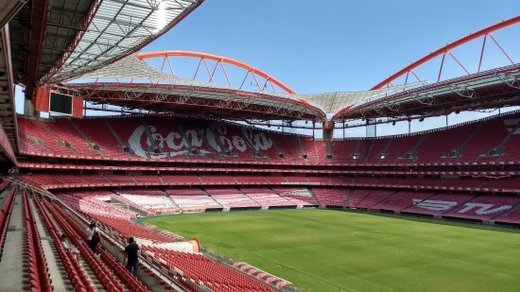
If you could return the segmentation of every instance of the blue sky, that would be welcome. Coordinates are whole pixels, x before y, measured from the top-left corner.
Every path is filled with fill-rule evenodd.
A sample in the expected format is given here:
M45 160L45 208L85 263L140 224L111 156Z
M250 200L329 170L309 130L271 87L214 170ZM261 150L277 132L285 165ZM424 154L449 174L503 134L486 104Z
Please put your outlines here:
M145 48L144 51L167 50L190 50L216 54L240 60L267 72L293 88L299 93L314 93L334 91L355 91L368 89L378 82L431 51L474 31L519 14L520 10L520 1L506 0L495 1L483 0L460 1L438 0L419 1L405 0L382 1L368 0L364 1L334 0L325 1L297 0L280 1L268 0L257 1L245 0L206 0L200 7L169 32ZM498 32L495 37L503 47L519 61L520 53L519 28L513 27L510 31ZM468 67L476 67L481 42L453 51ZM506 59L499 54L488 54L483 66L489 68L505 65ZM429 66L424 66L421 78L431 79L436 73L438 62ZM455 67L447 64L446 75L452 68L454 75L460 74ZM489 46L489 52L495 49Z
M144 51L168 50L192 50L225 56L245 62L274 76L299 93L316 93L336 91L360 91L369 89L380 81L428 53L437 49L468 34L520 14L520 1L512 0L491 1L487 0L431 0L423 1L403 0L383 1L369 0L361 1L339 0L320 1L302 0L275 1L271 0L254 1L240 0L207 0L194 12L172 30L145 48ZM515 62L520 62L520 24L492 34ZM476 72L482 41L470 43L452 52L470 71ZM508 65L507 60L488 39L482 70ZM445 117L427 119L423 122L413 121L411 126L412 132L445 126ZM423 66L416 71L420 78L434 81L437 76L440 58ZM495 111L489 114L472 112L449 116L449 124L458 123L499 113ZM408 132L408 123L402 122L395 125L378 126L378 134L384 135ZM443 71L443 77L455 77L464 74L452 60L446 61ZM365 128L347 130L347 136L365 136Z

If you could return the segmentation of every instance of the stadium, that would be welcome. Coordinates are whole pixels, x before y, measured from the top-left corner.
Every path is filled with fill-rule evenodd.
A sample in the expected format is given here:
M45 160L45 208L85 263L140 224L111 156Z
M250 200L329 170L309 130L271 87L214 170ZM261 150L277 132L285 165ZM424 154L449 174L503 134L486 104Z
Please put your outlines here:
M206 6L203 0L124 1L120 0L16 0L0 2L0 164L2 171L0 186L0 291L516 291L520 285L520 97L520 54L506 40L518 41L520 16L495 21L475 31L457 31L459 38L420 57L364 91L302 94L261 68L230 56L167 48L151 51L142 50ZM131 236L141 248L137 276L125 268L124 249ZM91 222L97 222L101 240L95 252L88 248L86 229ZM432 117L444 121L441 127L411 132L411 124L427 123ZM486 112L486 116L451 125L450 118L470 112ZM474 58L461 56L468 45L478 48ZM18 95L23 99L23 109L16 109ZM359 128L363 135L354 137L348 135ZM485 60L499 60L491 68ZM377 134L385 127L391 134ZM421 77L426 70L433 78ZM397 64L381 64L394 69ZM405 132L396 132L404 124Z

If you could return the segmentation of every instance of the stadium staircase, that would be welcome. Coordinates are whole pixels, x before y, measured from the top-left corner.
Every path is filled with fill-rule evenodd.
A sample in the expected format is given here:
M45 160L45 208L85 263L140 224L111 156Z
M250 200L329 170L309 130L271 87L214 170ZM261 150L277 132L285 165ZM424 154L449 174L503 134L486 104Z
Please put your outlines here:
M221 204L213 197L204 189L201 189L204 194L205 194L210 198L211 198L212 201L223 209L224 209L224 206Z
M70 142L64 140L55 132L50 129L45 123L41 122L35 121L36 124L46 132L46 134L42 134L48 137L53 137L50 139L54 139L57 143L70 151L75 154L78 154Z
M361 150L361 146L362 140L357 140L356 142L355 149L353 154L357 155L358 157L357 159L352 162L356 162L360 160L363 160L362 154L360 150Z
M381 150L381 154L387 155L391 146L391 145L393 141L393 139L388 139L388 140L385 145L382 151ZM377 162L377 163L382 164L380 163L385 162L385 160L379 159L379 156Z
M250 200L255 203L259 206L261 206L261 209L265 209L263 205L264 204L262 204L256 200L254 199L245 192L240 188L239 187L239 192Z
M353 195L354 190L353 188L348 190L348 193L346 197L345 202L343 206L343 208L349 207L352 199L352 195Z
M188 146L188 152L186 155L186 157L189 157L191 153L192 153L196 150L193 145L191 139L188 139L188 138L185 133L184 129L182 126L178 125L179 129L179 133L184 141L186 141L186 142Z
M483 124L479 124L471 133L470 135L466 137L466 138L459 146L456 150L457 155L458 155L456 160L459 161L464 155L464 151L466 147L474 138L474 137L478 135L480 131L483 126Z
M366 152L365 153L365 157L364 159L365 163L369 162L370 159L377 140L373 139L375 140L370 141L370 144Z
M162 176L159 174L158 173L159 180L161 184L161 185L165 185L165 183Z
M3 201L2 208L0 212L1 236L0 280L0 290L5 291L20 291L30 286L23 282L20 275L28 278L28 273L25 272L29 264L36 260L34 257L31 262L27 261L24 262L24 258L23 254L27 252L25 242L26 242L25 227L25 221L23 217L23 203L22 198L18 193L16 187L11 186L2 192ZM39 285L39 281L34 281L34 286Z
M500 212L496 214L489 219L489 223L494 223L494 220L498 218L499 217L503 216L503 215L508 213L509 212L504 213L500 213ZM520 208L520 201L516 202L518 203L513 204L511 210L514 210L518 208L519 206Z
M111 125L109 120L108 119L104 121L106 127L117 142L120 150L124 152L129 156L131 156L131 149L125 144L127 143L123 143L121 138L120 137ZM127 149L127 151L124 151L124 149Z
M312 197L316 203L317 202L319 205L319 200L318 200L316 195L312 188L308 188L309 193L313 196Z
M128 199L116 193L112 195L111 196L111 201L114 201L119 204L124 204L128 206L129 210L135 213L138 213L145 216L152 215L149 211Z
M79 126L75 124L73 120L69 119L66 120L69 122L69 123L80 135L87 143L92 149L96 151L103 157L105 156L105 154L99 146L97 147L96 148L97 145Z
M136 180L136 178L132 175L128 175L128 176L135 184L139 184L140 182Z
M378 205L399 193L399 191L392 191L392 192L385 196L384 196L378 200L375 201L368 205L367 208L369 210L378 210L373 208ZM368 197L367 195L366 199Z
M512 139L516 132L520 130L520 119L519 119L516 124L511 128L509 132L499 144L491 150L494 150L498 156L496 160L501 160L504 158L505 154L505 147L507 143Z
M424 134L423 136L422 134L414 146L409 152L412 158L413 162L416 162L418 158L418 151L424 140L427 138L428 134Z
M182 209L171 197L164 189L161 189L161 193L169 199L169 201L171 201L174 206L180 210L182 210Z
M148 126L146 122L143 121L142 123L144 127L144 131L146 138L147 143L145 143L147 148L146 151L147 149L146 155L149 160L151 157L149 153L153 153L156 151L154 143L153 144L154 139L152 139L152 135Z

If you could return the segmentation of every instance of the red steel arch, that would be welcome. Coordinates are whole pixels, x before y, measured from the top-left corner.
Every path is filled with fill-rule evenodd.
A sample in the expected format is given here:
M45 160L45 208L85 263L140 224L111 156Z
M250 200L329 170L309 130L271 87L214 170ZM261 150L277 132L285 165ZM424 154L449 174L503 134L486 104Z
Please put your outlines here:
M270 82L275 85L282 89L287 93L293 95L297 93L286 85L277 79L266 73L260 70L240 61L233 59L221 56L199 52L189 51L156 51L154 52L138 53L137 58L141 60L148 59L157 58L161 58L165 59L169 57L182 57L195 58L199 59L199 63L207 60L211 60L217 62L216 67L220 64L223 71L227 79L227 73L225 69L221 64L227 64L239 67L246 70L247 74L253 74L253 79L255 74L263 78L268 82ZM256 80L258 88L262 91L261 87ZM248 76L246 74L245 78ZM163 62L164 65L164 59Z
M416 74L412 71L416 68L438 56L448 54L469 74L465 67L452 55L450 53L451 50L464 44L484 36L484 38L477 72L480 71L486 38L489 35L491 39L508 59L512 63L514 63L507 53L502 48L494 38L489 34L495 31L514 25L520 22L520 16L516 16L470 34L451 43L425 56L395 73L386 79L375 85L372 90L381 88L388 85L393 81L406 74ZM444 55L439 72L439 80L444 60Z

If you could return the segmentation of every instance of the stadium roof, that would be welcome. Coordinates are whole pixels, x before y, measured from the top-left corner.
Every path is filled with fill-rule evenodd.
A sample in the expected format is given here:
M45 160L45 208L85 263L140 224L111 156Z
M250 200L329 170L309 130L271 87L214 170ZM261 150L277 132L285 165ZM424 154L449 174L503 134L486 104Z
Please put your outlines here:
M418 82L414 83L411 83L404 85L388 87L368 91L352 92L336 92L316 94L306 94L300 95L302 99L306 100L311 104L319 108L326 113L330 113L334 114L343 109L348 108L358 103L385 97L392 94L405 91L405 90L423 85L426 82Z
M195 52L174 51L133 54L94 71L83 74L73 81L66 83L66 88L79 90L86 99L95 102L123 106L131 109L138 108L166 112L174 112L187 114L196 112L198 107L201 111L210 112L212 107L218 109L214 114L221 117L241 119L245 118L270 119L274 118L289 119L306 119L319 121L325 119L325 113L335 113L342 109L355 105L356 103L383 97L425 84L425 82L410 83L405 85L388 87L364 92L340 92L320 94L299 95L287 86L266 73L241 62L224 57ZM144 56L161 56L186 55L214 59L245 68L251 74L259 74L271 82L275 83L286 92L268 92L261 87L255 91L248 91L230 83L223 84L215 82L211 79L207 82L183 77L157 69L144 61ZM173 96L182 97L182 100L173 100ZM153 103L149 101L156 99Z
M520 63L515 65L507 66L431 84L399 92L374 100L364 100L335 114L333 120L387 117L436 116L464 110L477 110L513 106L520 106Z
M145 1L135 0L65 0L43 1L33 0L21 10L10 24L17 33L11 35L12 47L19 52L13 60L16 80L26 85L26 98L32 98L34 86L40 82L54 83L69 79L109 64L138 50L170 29L201 4L204 0L149 0Z
M202 114L208 112L216 117L236 119L284 119L291 120L304 119L318 121L326 119L326 114L332 114L335 121L351 119L383 117L400 118L408 118L421 115L428 116L447 114L454 111L518 105L519 95L517 65L491 34L496 31L520 23L520 15L480 30L453 42L427 55L379 83L371 90L363 92L338 92L318 94L298 94L289 87L270 75L239 61L224 57L197 52L177 51L164 51L144 53L129 56L110 66L82 75L82 79L94 79L94 82L84 83L69 83L67 86L80 90L87 100L121 106L133 109L139 108L159 112L173 112L183 114ZM450 50L479 39L483 39L482 49L476 72L470 72ZM487 71L480 71L487 37L490 38L511 65ZM171 57L183 57L196 58L198 62L194 77L183 78L174 73ZM429 84L424 80L419 79L414 69L438 57L442 57L436 82ZM448 79L441 79L444 62L449 57L468 74L466 76ZM233 86L224 65L244 69L246 73L239 86ZM158 57L162 62L161 69L154 68L143 61ZM206 69L209 78L205 82L195 79L201 67ZM258 85L252 89L242 88L249 75L253 77L251 83ZM224 74L223 83L216 82L215 74L221 68ZM400 77L404 77L404 84L398 85L394 83ZM417 82L410 82L408 76L417 78ZM266 91L271 85L273 92ZM165 72L165 67L169 67L170 72ZM283 90L276 91L274 85Z
M206 82L182 77L162 71L146 63L140 54L133 54L109 65L82 75L78 79L65 84L66 88L75 90L87 100L97 103L116 105L129 109L142 109L157 112L196 115L208 114L214 117L234 119L266 119L305 120L323 121L328 113L333 114L333 120L385 117L399 118L420 115L438 115L460 110L519 105L520 100L518 87L519 73L518 65L514 65L429 84L423 81L381 88L363 92L337 92L331 93L299 95L282 83L258 69L248 67L248 74L252 72L260 72L269 80L274 80L292 93L268 92L261 87L256 91L250 91L228 84L221 84L210 81ZM168 51L172 55L182 55L188 52ZM202 53L189 52L188 54L206 56ZM207 55L220 60L225 57ZM146 53L156 55L164 52Z
M297 95L289 94L244 91L229 85L220 85L213 83L187 79L165 73L152 67L133 54L112 64L89 73L84 74L74 81L65 84L66 89L75 90L87 100L98 103L110 104L132 109L138 108L158 112L174 112L178 114L207 114L221 117L241 119L247 118L272 119L298 119L321 120L326 116L321 110L300 99Z

